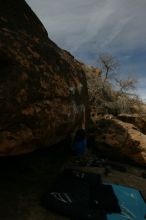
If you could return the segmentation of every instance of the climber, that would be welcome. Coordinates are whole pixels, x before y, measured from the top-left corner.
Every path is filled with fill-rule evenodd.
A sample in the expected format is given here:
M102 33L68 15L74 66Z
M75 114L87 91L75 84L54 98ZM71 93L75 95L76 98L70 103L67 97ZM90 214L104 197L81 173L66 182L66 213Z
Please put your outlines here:
M74 152L77 156L81 156L85 154L86 152L87 154L87 137L85 127L85 117L86 119L85 114L85 106L83 109L83 115L82 124L81 128L77 130L73 141L72 148Z
M77 156L81 156L85 154L87 151L87 140L86 133L84 129L79 129L76 133L73 143L72 147L74 152Z

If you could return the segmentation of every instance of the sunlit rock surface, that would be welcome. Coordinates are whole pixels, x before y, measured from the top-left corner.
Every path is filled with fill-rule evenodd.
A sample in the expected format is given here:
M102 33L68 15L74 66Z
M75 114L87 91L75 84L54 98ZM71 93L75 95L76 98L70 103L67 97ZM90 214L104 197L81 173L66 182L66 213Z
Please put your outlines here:
M140 131L145 134L146 134L146 120L145 116L136 114L119 114L117 118L122 121L125 122L127 122L135 125L139 130Z
M142 165L146 165L146 135L145 135L139 131L139 129L132 124L123 122L117 119L103 119L96 121L96 146L98 150L104 152L105 155L113 156L117 159L124 158L128 158L132 161L134 161L138 164Z

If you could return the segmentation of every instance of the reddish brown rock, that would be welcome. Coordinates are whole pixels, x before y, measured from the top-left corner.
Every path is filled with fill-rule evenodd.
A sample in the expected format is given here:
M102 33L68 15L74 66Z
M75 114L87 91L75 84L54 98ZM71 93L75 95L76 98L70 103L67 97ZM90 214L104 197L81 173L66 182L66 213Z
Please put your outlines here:
M101 70L98 68L92 67L94 66L84 64L82 63L81 65L83 69L84 70L86 75L87 81L91 79L95 79L94 80L101 75Z
M145 135L138 130L138 128L133 125L132 124L123 122L117 119L100 119L96 124L96 135L97 149L101 151L106 155L112 156L116 157L116 159L120 158L124 158L132 160L141 165L146 165L146 135Z
M146 134L146 120L144 116L136 114L121 114L117 116L118 119L124 122L127 122L135 125L142 133Z
M24 0L6 0L1 4L0 11L0 68L1 66L0 80L0 155L10 155L19 154L32 151L36 148L50 146L65 138L78 127L80 127L83 119L83 114L86 107L87 99L87 89L85 75L79 63L67 52L61 49L49 39L46 31L42 24L26 3Z

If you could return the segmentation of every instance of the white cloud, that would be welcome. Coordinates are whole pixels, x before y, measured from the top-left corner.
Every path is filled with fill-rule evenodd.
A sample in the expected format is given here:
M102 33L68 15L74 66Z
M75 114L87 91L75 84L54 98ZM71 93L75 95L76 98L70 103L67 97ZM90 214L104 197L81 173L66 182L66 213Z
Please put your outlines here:
M74 52L81 48L86 43L91 44L89 43L95 41L98 46L101 50L110 46L111 48L113 44L114 51L121 49L129 47L138 46L140 44L145 42L146 30L144 27L145 23L145 17L146 1L144 0L77 0L27 0L41 20L45 26L48 32L49 36L57 43L63 47L73 52Z

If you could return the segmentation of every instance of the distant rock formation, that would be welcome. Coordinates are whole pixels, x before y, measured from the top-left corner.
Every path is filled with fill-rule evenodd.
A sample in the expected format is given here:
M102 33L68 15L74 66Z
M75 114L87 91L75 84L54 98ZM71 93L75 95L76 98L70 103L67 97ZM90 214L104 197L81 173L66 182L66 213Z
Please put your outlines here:
M49 39L45 28L24 0L6 0L1 4L0 11L0 66L1 70L0 75L0 155L14 155L29 152L41 147L46 147L56 143L65 138L77 128L81 126L82 121L87 102L87 87L84 72L79 63L67 52L61 49Z
M82 63L81 65L83 69L84 70L86 75L87 81L90 79L94 79L92 78L96 79L97 76L98 78L101 74L101 70L98 68L94 67L90 65L84 64Z
M139 131L137 127L136 127L132 124L120 121L121 120L115 119L101 119L96 122L96 133L95 133L97 145L96 146L98 150L104 152L104 155L107 155L112 157L116 157L116 159L121 158L129 158L132 162L132 160L141 165L146 165L146 135L145 135Z

